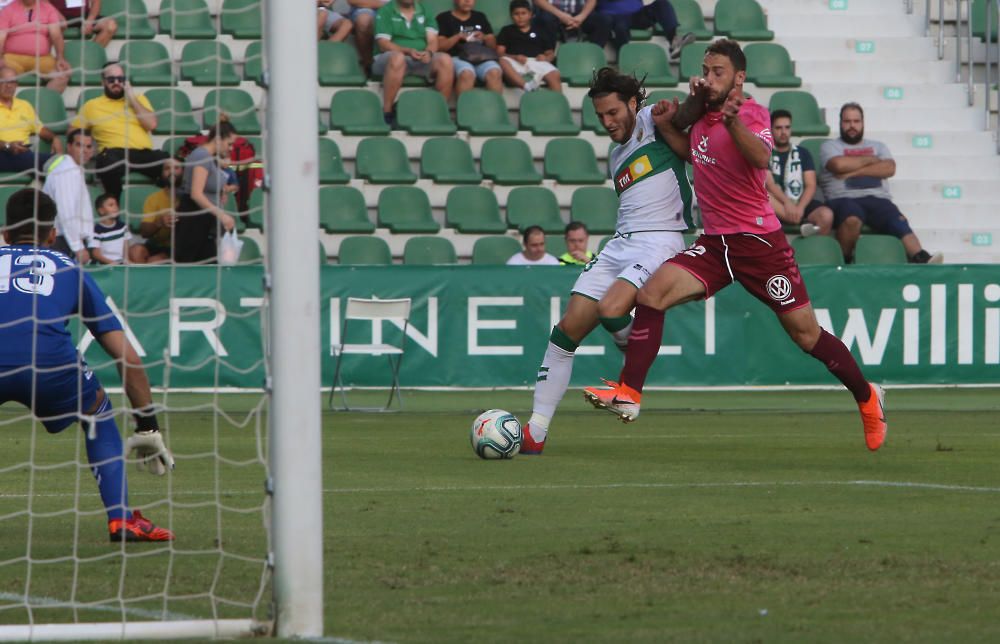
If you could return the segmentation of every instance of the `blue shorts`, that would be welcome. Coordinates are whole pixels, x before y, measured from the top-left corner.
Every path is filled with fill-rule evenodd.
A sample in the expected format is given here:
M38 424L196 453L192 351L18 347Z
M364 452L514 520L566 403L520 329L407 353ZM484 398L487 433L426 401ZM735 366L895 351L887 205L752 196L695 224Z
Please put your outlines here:
M463 71L470 71L474 72L476 79L480 82L485 82L486 75L491 69L501 70L499 63L496 61L486 61L479 64L475 65L459 58L453 57L453 62L454 72L456 79Z
M913 232L906 218L891 200L872 196L861 197L829 199L826 204L834 212L834 227L839 227L848 217L856 217L876 232L882 234L890 234L900 238Z
M27 406L41 422L49 433L58 433L79 420L81 414L96 408L97 398L101 385L97 377L84 363L63 367L54 367L49 370L38 370L27 367L12 367L0 366L0 405L11 400Z
M352 22L356 22L357 18L362 15L366 15L371 16L374 20L377 10L370 8L364 8L358 7L351 9L349 16Z

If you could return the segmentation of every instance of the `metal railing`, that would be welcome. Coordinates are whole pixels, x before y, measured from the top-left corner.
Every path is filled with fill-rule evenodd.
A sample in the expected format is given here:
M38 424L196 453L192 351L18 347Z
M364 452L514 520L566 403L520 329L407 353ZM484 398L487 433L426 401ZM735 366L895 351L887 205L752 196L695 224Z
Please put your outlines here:
M993 38L993 20L1000 15L1000 0L986 1L984 37L986 48L985 57L986 61L984 78L985 120L987 129L992 129L996 142L996 151L1000 155L1000 114L996 124L991 123L991 115L992 89L993 85L1000 84L1000 30L998 30L997 39ZM997 45L997 60L993 61L993 44ZM994 83L994 69L998 80ZM970 61L970 78L971 76L971 59ZM971 25L970 27L970 39L971 37Z

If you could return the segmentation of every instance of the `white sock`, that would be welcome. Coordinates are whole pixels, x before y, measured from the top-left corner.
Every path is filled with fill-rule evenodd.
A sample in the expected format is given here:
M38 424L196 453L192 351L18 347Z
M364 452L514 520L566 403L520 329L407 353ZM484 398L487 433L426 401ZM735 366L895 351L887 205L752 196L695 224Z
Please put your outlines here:
M611 334L614 342L619 349L624 352L627 346L629 336L632 329L634 320L627 325L627 326L620 330Z
M571 376L574 354L558 347L550 341L539 370L534 392L533 413L529 423L531 427L531 435L537 441L543 441L547 434L549 423L568 387Z

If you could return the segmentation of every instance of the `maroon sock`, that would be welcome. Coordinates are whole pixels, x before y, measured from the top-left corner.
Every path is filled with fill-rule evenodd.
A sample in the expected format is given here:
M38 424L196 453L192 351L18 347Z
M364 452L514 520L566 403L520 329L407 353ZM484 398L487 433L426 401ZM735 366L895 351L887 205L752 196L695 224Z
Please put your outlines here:
M818 341L809 354L818 360L824 363L828 370L842 382L851 391L857 402L865 402L870 398L871 392L869 384L864 377L853 356L844 344L837 338L821 328L821 333Z
M648 372L658 353L662 338L665 313L638 303L636 307L636 314L628 341L624 366L621 373L620 382L625 384L641 393Z

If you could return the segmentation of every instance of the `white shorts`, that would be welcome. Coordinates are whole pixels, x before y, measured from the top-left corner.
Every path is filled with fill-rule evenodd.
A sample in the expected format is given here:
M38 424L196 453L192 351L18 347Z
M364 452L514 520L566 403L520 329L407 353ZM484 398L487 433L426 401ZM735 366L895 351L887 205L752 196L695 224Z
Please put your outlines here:
M667 260L685 248L684 238L681 231L655 231L647 232L627 233L623 235L616 234L593 260L585 266L573 287L572 292L597 301L602 299L616 279L622 279L634 285L637 289L642 287L651 275Z
M510 57L506 56L503 59L510 64L516 73L522 76L532 73L535 75L536 80L540 82L545 76L558 69L549 62L539 61L533 58L528 58L526 63L522 64Z

